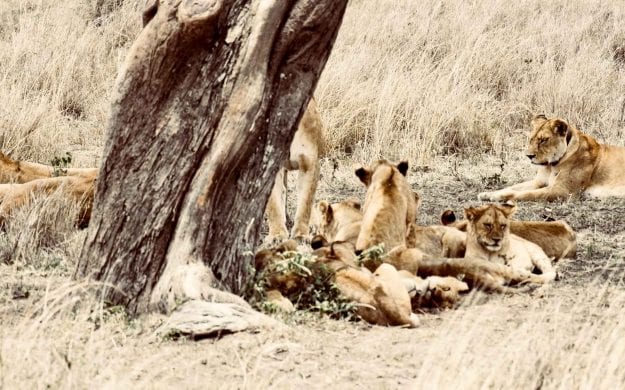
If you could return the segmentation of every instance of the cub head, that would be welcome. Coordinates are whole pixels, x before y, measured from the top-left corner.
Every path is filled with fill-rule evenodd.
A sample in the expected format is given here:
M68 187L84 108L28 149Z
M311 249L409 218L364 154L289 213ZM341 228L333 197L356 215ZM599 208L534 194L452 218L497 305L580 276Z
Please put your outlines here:
M355 199L347 199L340 202L331 204L324 200L317 203L312 209L310 223L312 229L315 234L322 235L328 240L332 241L340 228L362 219L361 205L359 201Z
M489 252L495 252L500 251L509 238L510 232L510 218L516 211L516 205L512 203L504 204L488 204L476 207L471 207L465 208L465 218L469 221L468 230L470 239L476 240L479 245Z
M407 176L408 166L408 162L402 161L397 164L391 164L388 160L382 159L376 162L370 167L361 166L354 171L356 175L365 186L369 187L372 182L384 182L392 179L394 174L398 173L404 176Z
M532 128L529 139L529 143L526 154L533 164L540 165L556 165L562 158L566 152L572 135L568 125L565 121L558 119L548 119L543 115L538 115L531 122Z

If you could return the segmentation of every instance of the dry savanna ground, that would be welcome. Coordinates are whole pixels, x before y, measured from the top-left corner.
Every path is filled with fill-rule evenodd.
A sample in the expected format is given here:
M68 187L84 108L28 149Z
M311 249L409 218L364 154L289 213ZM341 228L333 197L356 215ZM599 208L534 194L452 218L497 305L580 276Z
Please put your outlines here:
M625 316L624 312L625 200L577 200L553 204L521 204L519 218L565 218L579 233L577 258L558 264L561 278L549 288L514 296L470 295L457 310L421 314L422 326L416 329L372 327L361 322L333 321L305 311L281 318L285 325L272 331L238 334L200 341L172 340L154 334L163 318L157 314L130 320L118 307L106 308L92 297L93 286L70 280L85 234L68 224L69 206L55 198L40 201L17 215L0 237L0 388L262 388L266 387L415 388L622 388L625 384ZM327 150L318 197L333 200L364 194L352 172L353 165L382 157L410 160L409 180L424 200L418 219L422 224L435 223L441 210L450 206L459 213L483 188L497 188L529 177L531 168L521 155L530 117L537 113L561 116L602 141L623 145L625 112L625 2L519 0L441 1L351 0L333 53L315 92L327 130ZM93 166L99 161L112 86L121 61L140 28L139 1L129 0L98 17L90 0L2 0L0 10L0 149L18 158L48 163L70 151L75 166Z

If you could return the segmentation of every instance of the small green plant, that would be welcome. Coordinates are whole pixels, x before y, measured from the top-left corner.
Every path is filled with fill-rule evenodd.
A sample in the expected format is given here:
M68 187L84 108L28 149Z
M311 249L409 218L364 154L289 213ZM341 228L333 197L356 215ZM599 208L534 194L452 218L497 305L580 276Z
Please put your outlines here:
M358 257L356 262L358 266L363 266L372 271L378 268L382 263L385 256L384 249L384 244L380 244L371 247L362 252Z
M265 300L267 289L278 289L288 299L293 303L297 310L316 312L338 319L346 319L350 320L356 318L354 304L342 297L334 282L334 272L323 264L318 263L312 254L293 251L278 253L274 262L260 272L254 274L253 285L248 290L248 298L254 307L266 313L274 313L278 311L277 306Z
M72 161L72 157L70 152L66 152L64 156L60 157L56 156L51 160L51 165L53 168L52 176L55 177L63 176L67 175L67 169Z

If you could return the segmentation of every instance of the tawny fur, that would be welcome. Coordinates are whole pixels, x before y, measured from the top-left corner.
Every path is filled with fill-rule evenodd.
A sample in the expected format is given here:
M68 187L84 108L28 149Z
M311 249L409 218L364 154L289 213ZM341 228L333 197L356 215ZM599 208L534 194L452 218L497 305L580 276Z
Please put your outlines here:
M526 153L532 164L539 165L536 177L532 180L514 185L494 192L483 192L478 195L479 199L495 201L508 200L531 201L550 201L564 199L581 194L599 198L612 197L625 197L625 177L622 173L625 162L625 148L598 143L596 139L584 133L560 119L548 119L541 114L531 121L532 128Z
M361 251L378 244L384 244L387 249L414 241L409 235L414 232L414 227L418 206L417 198L407 182L405 177L408 167L407 162L402 162L396 165L392 164L386 160L379 160L370 167L360 167L354 172L367 187L361 229L356 242L356 249Z
M35 180L53 177L55 171L54 167L47 165L31 162L15 160L0 152L0 183L14 183L23 184ZM67 168L63 170L63 176L97 176L98 168Z
M279 171L276 177L272 191L266 207L266 214L269 231L266 242L277 242L285 240L289 235L286 225L286 176L288 170L299 170L296 188L297 192L297 204L293 227L290 236L299 239L306 239L309 235L309 221L315 193L319 178L319 159L322 153L323 145L323 131L322 124L315 100L311 99L307 108L303 115L291 144L289 159Z
M562 220L554 221L524 221L512 220L509 225L511 233L534 243L541 247L547 256L556 260L564 258L575 258L577 250L576 234L569 224ZM452 226L461 231L466 232L468 223L467 219L457 220L452 210L445 210L441 217L442 223Z
M80 205L80 210L76 220L77 225L83 227L87 225L90 219L93 202L95 187L95 181L97 177L97 171L88 171L82 174L74 176L65 176L37 179L21 184L0 184L0 224L5 222L16 210L24 206L28 205L34 196L48 195L59 190L63 196L68 198Z
M465 256L470 258L486 260L490 262L510 267L516 271L530 273L537 270L541 274L534 276L547 283L556 279L556 271L552 265L551 260L538 245L510 233L510 218L516 210L516 206L505 204L489 204L476 207L465 208L465 216L468 221L467 243Z
M359 234L363 217L360 204L357 200L349 199L339 202L330 204L326 201L321 201L316 204L311 215L311 228L317 234L323 236L326 240L331 242L338 241L346 241L355 244Z

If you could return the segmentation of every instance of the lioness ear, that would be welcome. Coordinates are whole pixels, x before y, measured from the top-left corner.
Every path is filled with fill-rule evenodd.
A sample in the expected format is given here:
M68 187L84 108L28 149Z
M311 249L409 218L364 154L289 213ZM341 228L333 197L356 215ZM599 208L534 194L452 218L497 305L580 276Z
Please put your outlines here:
M322 214L325 215L327 210L329 206L329 204L327 201L323 200L318 202L317 207Z
M563 136L567 135L568 129L568 125L567 123L559 119L554 121L553 126L553 132L558 135Z
M530 121L531 125L534 130L539 128L540 127L548 120L545 115L541 114L540 114L536 116Z
M371 174L371 173L367 168L361 167L355 170L356 177L357 176L360 180L361 182L367 186L370 184Z
M333 209L331 204L329 204L326 209L325 214L324 212L325 219L328 224L332 222L333 218Z
M359 200L351 199L345 201L345 204L357 210L361 210L361 204Z
M470 221L474 221L479 218L482 214L482 209L477 207L469 207L464 209L464 214L466 219Z
M402 162L398 163L397 168L402 175L405 176L407 175L408 169L408 162L406 161L400 161Z
M512 216L516 213L517 209L516 203L511 200L509 200L505 202L500 204L499 207L506 217L508 218Z

